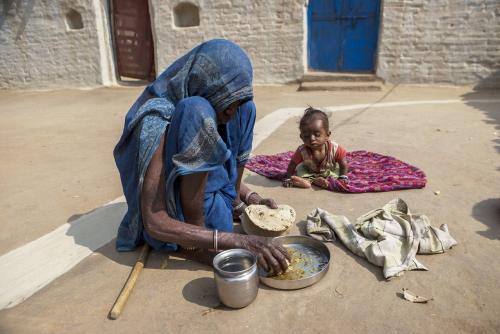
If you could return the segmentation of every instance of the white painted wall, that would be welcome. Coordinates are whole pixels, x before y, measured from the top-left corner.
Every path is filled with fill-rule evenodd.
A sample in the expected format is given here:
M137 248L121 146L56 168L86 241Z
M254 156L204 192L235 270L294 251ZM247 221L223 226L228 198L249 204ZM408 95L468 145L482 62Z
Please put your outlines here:
M200 23L199 27L178 28L174 27L172 12L175 6L184 0L165 1L161 0L150 0L150 13L153 21L157 66L157 72L161 73L171 62L201 42L214 38L226 38L234 41L244 48L251 57L254 69L255 83L282 83L295 80L301 77L304 72L303 54L304 50L303 43L304 30L303 25L303 14L304 0L254 0L250 1L242 0L188 0L200 7Z
M113 83L114 73L112 66L109 38L105 36L107 24L107 16L100 12L106 4L106 0L72 0L62 1L40 0L35 1L25 0L5 0L0 3L0 88L19 88L42 89L77 87L90 87ZM65 23L65 16L67 11L72 8L81 14L84 27L80 30L70 30Z

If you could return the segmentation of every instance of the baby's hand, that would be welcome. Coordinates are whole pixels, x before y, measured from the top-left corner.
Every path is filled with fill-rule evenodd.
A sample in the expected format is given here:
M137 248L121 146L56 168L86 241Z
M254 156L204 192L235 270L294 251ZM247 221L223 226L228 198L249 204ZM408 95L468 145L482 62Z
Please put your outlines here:
M336 186L340 188L339 190L347 192L349 192L349 188L348 184L349 180L347 176L346 175L342 175L337 178L338 183L337 181Z
M338 178L339 181L344 181L342 182L348 183L349 181L349 179L347 175L340 175Z
M292 187L293 185L292 179L291 178L287 178L283 180L282 185L284 187Z

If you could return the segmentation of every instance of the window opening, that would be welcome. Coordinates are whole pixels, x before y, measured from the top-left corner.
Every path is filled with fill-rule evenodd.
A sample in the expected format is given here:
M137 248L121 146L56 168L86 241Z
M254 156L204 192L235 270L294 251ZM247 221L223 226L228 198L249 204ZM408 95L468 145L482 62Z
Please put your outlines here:
M73 9L70 9L67 13L65 18L66 24L68 29L73 30L79 30L84 28L83 22L81 14L77 11Z

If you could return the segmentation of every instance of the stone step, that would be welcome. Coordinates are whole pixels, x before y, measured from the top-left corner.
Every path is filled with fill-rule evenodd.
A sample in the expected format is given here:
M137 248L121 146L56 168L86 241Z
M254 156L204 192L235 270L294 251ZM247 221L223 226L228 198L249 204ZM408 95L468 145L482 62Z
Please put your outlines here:
M374 81L372 82L358 82L360 81L352 82L344 82L321 81L319 82L301 82L299 86L298 91L382 91L382 83Z
M373 74L365 73L358 73L336 72L328 72L310 71L305 73L301 80L303 82L318 82L329 81L352 82L376 82L374 81L382 82L379 78Z

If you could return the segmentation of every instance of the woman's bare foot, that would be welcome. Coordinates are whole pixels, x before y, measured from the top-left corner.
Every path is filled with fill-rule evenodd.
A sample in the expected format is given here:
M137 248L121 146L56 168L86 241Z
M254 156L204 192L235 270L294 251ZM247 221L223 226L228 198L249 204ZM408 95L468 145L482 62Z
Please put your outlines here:
M293 186L301 188L311 188L311 183L306 179L296 176L291 176L291 181L293 185Z
M322 188L327 189L329 188L329 183L327 179L322 177L318 177L314 179L313 179L312 183L317 186Z

